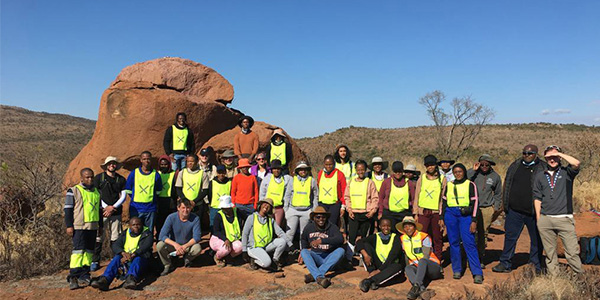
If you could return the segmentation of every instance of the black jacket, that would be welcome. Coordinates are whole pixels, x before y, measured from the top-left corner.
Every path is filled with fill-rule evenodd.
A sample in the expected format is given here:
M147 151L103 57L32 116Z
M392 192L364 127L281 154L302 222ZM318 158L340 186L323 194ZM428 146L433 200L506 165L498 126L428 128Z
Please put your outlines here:
M513 179L515 173L520 164L522 164L523 160L522 158L519 158L510 165L507 171L504 183L503 190L503 205L505 213L507 213L509 208L510 199L509 199L511 187L512 187ZM533 187L535 177L537 173L544 172L547 168L547 163L539 159L539 157L536 157L535 162L536 162L533 167L534 171L531 177L531 186ZM534 212L533 199L532 199L531 203L532 212Z
M150 230L146 230L141 233L140 241L139 239L139 245L138 249L134 253L135 255L146 258L150 258L152 254L153 246L153 236ZM128 229L121 233L116 241L112 245L112 249L115 255L119 254L124 251L126 236Z
M187 150L185 151L180 150L176 151L172 151L173 141L173 129L171 125L166 129L163 141L163 146L166 154L169 155L173 153L176 154L186 154L195 153L195 145L194 138L192 130L188 127L180 127L176 124L173 124L181 129L188 128L188 134L186 143L187 145Z
M382 263L379 270L383 270L387 268L391 264L397 260L400 265L402 265L402 269L403 271L406 264L404 257L404 252L402 247L402 243L400 239L401 234L397 234L393 240L389 239L388 243L393 243L389 254L385 262ZM365 244L369 244L372 248L376 250L377 238L378 233L369 235L365 238L360 239L356 244L356 252L359 252L363 249L365 249ZM376 258L379 259L379 257Z
M314 222L310 221L303 230L301 238L301 243L302 249L311 249L312 251L329 253L342 246L344 241L344 239L341 233L339 228L335 225L329 222L327 224L323 230L318 229ZM310 242L311 242L320 238L322 243L316 248L312 248Z

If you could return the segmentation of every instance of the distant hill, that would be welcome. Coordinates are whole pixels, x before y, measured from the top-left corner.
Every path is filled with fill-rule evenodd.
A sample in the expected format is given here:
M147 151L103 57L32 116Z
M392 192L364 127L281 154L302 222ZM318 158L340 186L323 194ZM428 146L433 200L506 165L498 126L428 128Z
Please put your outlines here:
M61 172L65 171L70 162L88 142L91 138L95 128L95 121L63 114L57 114L42 112L36 112L21 108L12 106L0 105L0 161L5 162L10 166L15 163L14 159L17 153L24 154L43 153L44 157L55 161L59 164Z

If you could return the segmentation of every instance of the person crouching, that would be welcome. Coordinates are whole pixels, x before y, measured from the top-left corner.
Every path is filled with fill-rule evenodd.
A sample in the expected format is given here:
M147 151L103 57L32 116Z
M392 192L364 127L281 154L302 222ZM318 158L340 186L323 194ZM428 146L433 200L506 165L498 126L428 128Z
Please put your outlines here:
M238 218L237 209L233 206L230 196L226 195L219 198L219 210L214 219L212 233L209 244L212 250L216 252L214 256L215 263L220 267L224 267L226 264L225 258L229 256L233 258L241 254L242 253L241 232L241 225L240 218Z

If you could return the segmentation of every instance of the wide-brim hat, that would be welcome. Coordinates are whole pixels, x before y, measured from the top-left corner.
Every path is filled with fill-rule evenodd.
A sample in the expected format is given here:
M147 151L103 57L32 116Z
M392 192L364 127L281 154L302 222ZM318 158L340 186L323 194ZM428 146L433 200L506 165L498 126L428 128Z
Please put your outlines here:
M101 166L101 168L105 171L108 164L108 163L112 162L116 162L117 166L116 168L117 170L121 168L122 166L123 165L119 162L117 157L111 156L107 156L104 161L104 162Z
M249 128L253 127L254 123L254 119L250 116L246 115L242 117L241 117L238 122L238 126L241 127L242 127L242 123L244 120L248 120L249 122Z
M382 170L386 170L387 169L389 165L388 161L384 161L381 157L373 157L373 158L370 165L369 166L370 169L373 170L373 165L377 163L382 164Z
M272 199L268 198L264 198L266 199L259 200L257 203L257 210L261 208L260 207L262 203L266 203L270 205L272 209L274 207L274 203Z
M487 154L484 154L479 157L478 161L483 161L481 160L488 161L492 166L497 165L491 156L492 155Z
M454 165L455 164L455 160L449 159L442 159L438 161L438 165L441 165L441 163L446 162L450 164L450 165Z
M237 168L239 169L247 167L251 167L251 165L248 159L244 158L238 161L238 165Z
M298 162L298 163L294 169L294 170L303 169L309 169L310 167L306 161L302 161Z
M310 213L310 217L311 221L313 219L315 215L319 214L323 214L328 216L328 217L330 216L330 212L327 211L324 207L320 206L317 206L314 211Z
M231 150L228 150L224 151L222 155L220 156L223 158L227 158L236 157L236 156L233 150L229 149Z
M231 196L227 195L222 195L224 196L219 197L219 207L220 209L225 208L230 208L234 207L234 206L231 200Z
M270 165L270 169L282 169L283 167L281 161L282 160L277 159L273 159L275 160L271 161Z
M404 171L413 172L418 172L418 171L415 165L411 164L407 165L404 169Z
M422 230L422 224L418 223L414 218L410 216L406 216L403 220L395 225L398 232L405 233L403 228L404 224L413 224L418 232Z

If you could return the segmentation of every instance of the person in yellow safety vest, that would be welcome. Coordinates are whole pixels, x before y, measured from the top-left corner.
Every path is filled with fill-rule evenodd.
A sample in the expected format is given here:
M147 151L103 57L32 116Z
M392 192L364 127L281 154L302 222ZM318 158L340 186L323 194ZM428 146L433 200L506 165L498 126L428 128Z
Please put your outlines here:
M194 205L192 212L202 218L204 212L202 209L202 200L207 192L202 190L202 186L203 170L199 168L198 161L198 156L194 154L189 154L186 159L186 168L180 171L177 176L175 184L177 194L180 199L186 199L192 202Z
M367 163L363 160L356 161L356 170L357 176L353 178L348 184L345 193L346 210L347 210L349 219L348 240L349 246L352 252L354 252L354 246L356 242L357 236L364 238L366 237L373 219L376 215L378 208L379 197L374 182L366 177Z
M361 254L365 269L369 272L369 276L359 283L359 287L363 292L367 292L371 289L375 290L396 276L402 273L405 266L404 260L402 258L403 254L399 234L392 232L392 223L388 218L384 218L379 221L379 232L362 239L357 242L356 251Z
M388 167L388 162L383 160L381 157L374 157L369 167L370 171L367 173L367 177L371 179L375 184L378 192L379 192L382 184L385 179L389 177L388 173L384 172Z
M182 112L178 112L176 115L176 119L175 123L167 128L163 140L163 146L166 154L170 157L173 170L182 170L185 166L185 159L188 154L195 153L195 145L193 131L187 126L187 118L186 114Z
M429 299L433 294L431 290L426 290L425 279L429 281L443 278L443 270L439 259L432 251L432 242L430 237L426 233L421 232L422 226L413 218L409 216L396 225L397 230L402 233L401 240L404 255L403 260L406 264L405 271L408 278L412 286L406 298L413 300L420 296L424 299Z
M439 224L440 218L441 200L442 192L446 185L446 179L444 175L440 173L438 166L438 162L436 157L432 155L428 155L424 157L424 165L426 169L426 173L421 175L417 181L413 206L413 213L417 222L423 226L423 232L427 233L433 240L433 247L435 255L440 259L442 256L443 241L442 231Z
M221 156L221 162L225 167L227 172L227 176L230 180L234 178L239 172L239 170L237 167L236 160L235 160L237 156L235 155L234 151L230 149L223 152Z
M293 157L292 147L290 143L286 141L286 136L282 129L278 128L273 131L270 141L270 144L267 146L266 153L267 162L270 164L276 159L280 160L282 167L282 171L284 175L289 174L289 165L291 164Z
M335 160L333 155L329 154L324 157L324 163L323 161L324 168L318 172L317 183L319 187L319 205L323 207L326 211L330 213L329 222L341 228L342 228L341 219L344 215L346 206L345 203L344 194L346 187L346 180L344 174L339 170L335 168Z
M354 163L351 160L352 154L349 148L345 144L341 144L337 146L333 155L336 163L335 168L341 171L345 175L347 183L352 178L356 176Z
M268 198L259 201L257 204L257 211L248 216L244 224L242 235L242 250L244 260L249 263L251 268L255 270L259 267L267 269L271 267L275 271L281 271L284 263L280 260L282 255L287 248L292 246L292 242L287 237L285 233L276 223L272 217L273 200Z
M463 164L458 163L452 167L453 174L455 179L447 184L442 193L442 205L440 225L442 228L446 225L448 239L450 246L450 253L454 279L461 279L462 273L461 242L468 259L468 264L474 279L474 283L479 284L483 284L483 275L474 236L477 227L478 199L477 190L475 184L466 178L467 170Z
M292 242L298 229L301 236L304 229L310 220L310 214L318 205L318 199L319 193L317 183L313 177L309 175L310 167L306 161L300 161L295 168L293 179L289 181L286 193L283 200L287 229L286 233L289 240ZM298 255L300 255L298 250Z
M395 161L392 165L392 177L385 179L379 191L379 204L378 215L379 219L384 218L391 220L393 232L398 233L396 230L395 225L403 220L407 216L412 216L412 211L411 207L414 197L415 185L404 176L404 168L403 163L399 161Z
M66 229L66 234L72 238L73 244L73 249L70 258L70 270L67 279L69 283L69 288L72 290L89 285L90 281L90 266L92 262L96 240L97 232L102 232L103 222L101 215L102 210L100 202L100 194L93 184L94 172L89 168L85 168L80 171L81 182L67 190L64 208Z
M130 217L138 216L144 221L144 226L150 228L154 228L157 206L158 196L162 190L162 180L160 174L152 166L152 154L148 151L143 151L140 156L141 167L136 169L130 173L127 179L125 187L126 192L130 195L130 202L129 213Z
M241 218L238 217L237 210L234 206L229 195L224 195L219 198L219 210L215 218L212 230L212 234L209 243L211 248L215 253L214 260L218 267L224 267L226 264L225 258L229 256L232 258L242 254L242 242L241 244L242 227Z
M216 177L212 179L209 183L208 191L209 207L209 217L210 227L212 228L214 224L214 220L220 210L220 197L225 196L231 196L231 180L227 177L226 172L226 168L222 165L218 165L216 168Z
M285 216L283 205L284 205L284 198L290 187L293 180L291 176L283 174L283 167L281 163L277 158L271 162L270 168L272 173L266 175L266 176L260 185L259 194L259 200L268 198L272 199L274 203L273 212L276 223L281 227Z
M161 155L159 158L159 174L161 178L162 186L161 192L159 193L157 203L156 230L159 233L168 215L176 211L176 194L174 186L176 172L171 169L171 165L169 157L166 155Z
M121 279L125 280L123 287L127 289L135 289L138 283L144 276L149 266L149 260L152 256L153 239L152 234L149 229L143 226L143 222L139 217L134 217L129 220L129 228L123 232L112 246L112 249L115 255L105 270L102 276L94 279L91 283L92 287L105 291L109 290L110 285L115 278L119 276L119 269L125 268L125 273L121 275Z

